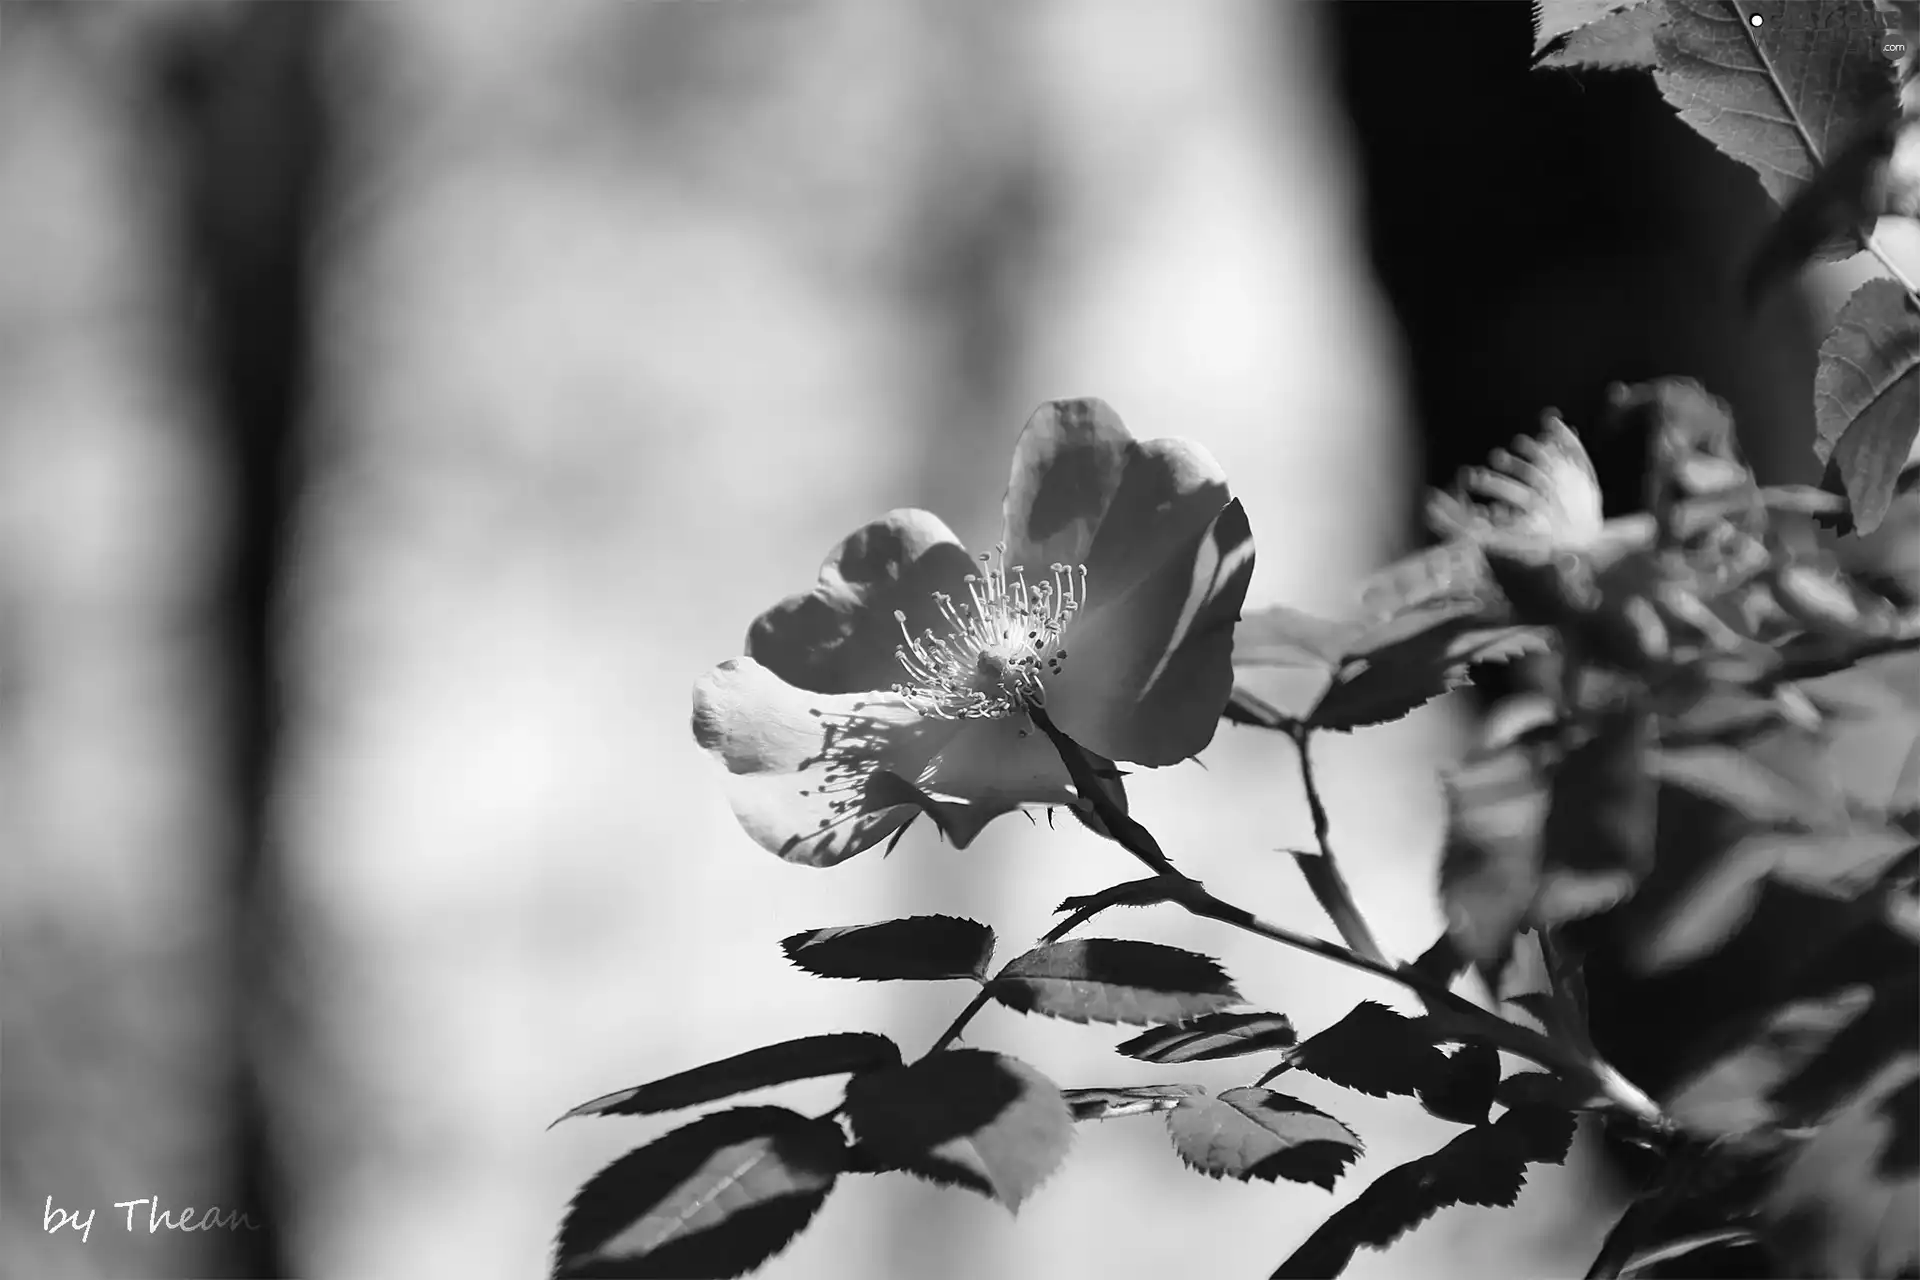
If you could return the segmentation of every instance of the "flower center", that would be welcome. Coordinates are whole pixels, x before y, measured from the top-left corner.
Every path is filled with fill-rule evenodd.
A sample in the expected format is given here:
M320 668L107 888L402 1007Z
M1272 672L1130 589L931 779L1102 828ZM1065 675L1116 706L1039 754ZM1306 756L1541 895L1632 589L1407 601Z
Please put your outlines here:
M996 548L999 564L981 554L984 573L966 575L969 600L959 607L946 593L934 593L946 634L929 629L917 640L906 628L905 613L894 611L906 643L895 650L908 679L892 689L923 715L947 719L1002 718L1045 702L1044 677L1059 673L1068 654L1060 644L1066 627L1086 599L1085 566L1051 565L1052 581L1029 585L1020 565L1009 582L1002 546Z

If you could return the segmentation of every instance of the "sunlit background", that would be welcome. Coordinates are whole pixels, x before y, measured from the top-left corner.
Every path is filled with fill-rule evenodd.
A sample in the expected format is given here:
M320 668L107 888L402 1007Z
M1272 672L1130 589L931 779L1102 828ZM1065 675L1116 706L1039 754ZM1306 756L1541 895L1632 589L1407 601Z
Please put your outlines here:
M0 10L0 834L5 852L4 1273L21 1276L537 1277L573 1189L680 1118L549 1121L584 1099L790 1035L880 1029L917 1052L966 1000L957 987L824 983L788 966L775 941L800 929L938 911L991 922L1009 955L1048 927L1053 904L1133 874L1112 845L1008 817L963 852L923 830L830 871L786 866L740 832L687 728L691 684L848 532L892 506L930 507L975 547L992 544L1014 436L1041 400L1097 394L1141 436L1188 435L1219 457L1249 512L1260 554L1250 602L1343 609L1356 576L1404 548L1417 454L1398 339L1373 286L1326 11L1292 3L535 4L31 4ZM1180 1167L1153 1119L1083 1126L1071 1161L1014 1217L981 1198L900 1178L846 1178L810 1229L767 1270L775 1277L1263 1276L1360 1186L1455 1132L1402 1100L1372 1101L1306 1079L1297 1092L1348 1120L1369 1144L1339 1188L1212 1182ZM1132 805L1186 872L1293 929L1330 933L1284 852L1312 835L1284 744L1225 727L1203 761L1133 780ZM1436 935L1437 766L1456 740L1455 707L1325 745L1321 772L1347 872L1390 953L1414 955ZM1517 1213L1457 1208L1349 1271L1357 1277L1578 1274L1611 1208L1582 1148L1565 1168L1537 1168ZM1387 987L1161 911L1112 917L1104 929L1214 952L1253 1002L1314 1030ZM1069 1087L1168 1079L1110 1051L1126 1032L986 1013L968 1042L1016 1053ZM259 1231L129 1231L117 1201L261 1211ZM1245 1082L1244 1063L1191 1072L1215 1086ZM89 1238L47 1215L96 1209ZM832 1081L787 1096L831 1106Z

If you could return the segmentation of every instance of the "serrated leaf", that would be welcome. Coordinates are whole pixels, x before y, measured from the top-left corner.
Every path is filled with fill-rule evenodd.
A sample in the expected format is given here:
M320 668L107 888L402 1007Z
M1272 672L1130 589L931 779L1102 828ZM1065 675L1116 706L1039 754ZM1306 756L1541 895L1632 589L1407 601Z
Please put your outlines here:
M1816 453L1848 497L1854 530L1865 535L1878 527L1892 502L1895 486L1920 433L1920 316L1901 286L1892 280L1877 279L1866 282L1851 295L1822 345L1815 389Z
M1422 1020L1407 1017L1373 1001L1363 1001L1338 1022L1289 1051L1285 1066L1303 1070L1343 1086L1377 1097L1390 1094L1415 1095L1443 1080L1448 1060L1433 1043Z
M1334 679L1305 720L1316 729L1345 731L1396 720L1462 683L1472 665L1507 661L1545 648L1545 634L1537 629L1488 622L1487 606L1479 600L1446 599L1415 607L1370 626L1358 637Z
M1190 1019L1240 1003L1240 997L1219 964L1206 956L1158 944L1114 939L1082 939L1043 945L1009 962L988 984L989 995L1007 1007L1077 1022L1149 1024Z
M856 1077L848 1086L845 1111L860 1148L882 1168L902 1170L938 1182L970 1188L1015 1210L1063 1161L1071 1145L1074 1114L1056 1085L1030 1066L1006 1055L971 1049L941 1051L906 1066Z
M706 1116L618 1159L587 1182L576 1195L558 1231L554 1272L555 1277L605 1276L732 1277L743 1275L780 1251L813 1217L845 1164L845 1142L837 1125L777 1107L736 1108Z
M1070 1106L1075 1121L1100 1120L1168 1111L1179 1105L1183 1099L1204 1094L1205 1090L1197 1084L1175 1084L1131 1086L1111 1089L1091 1088L1063 1090L1063 1096Z
M995 943L992 929L969 919L934 915L902 918L872 924L814 929L783 938L781 947L794 965L819 976L868 980L938 980L983 977Z
M1499 1050L1485 1043L1474 1041L1465 1044L1445 1061L1445 1065L1433 1081L1419 1091L1420 1102L1427 1111L1437 1117L1463 1124L1476 1125L1486 1121L1500 1078Z
M1791 19L1787 10L1796 3L1805 17L1805 0L1662 0L1666 19L1655 32L1656 86L1689 126L1724 153L1753 170L1768 193L1782 205L1861 129L1890 111L1894 94L1887 61L1880 50L1877 32L1852 21L1829 25Z
M1270 1013L1217 1013L1196 1018L1182 1023L1154 1028L1117 1046L1117 1051L1138 1060L1162 1064L1219 1059L1291 1047L1297 1039L1291 1021L1285 1015Z
M713 1062L646 1084L606 1094L570 1109L560 1120L586 1115L636 1115L657 1113L696 1105L775 1084L845 1072L857 1073L901 1064L898 1048L887 1036L869 1032L818 1034L776 1043Z
M1563 1160L1574 1129L1572 1116L1509 1110L1493 1123L1468 1129L1438 1151L1388 1171L1325 1221L1273 1274L1273 1280L1333 1277L1343 1271L1359 1248L1383 1248L1439 1210L1457 1204L1508 1207L1516 1201L1529 1163L1557 1163Z
M1536 0L1535 66L1539 68L1586 68L1623 70L1652 67L1656 59L1652 33L1660 18L1658 7L1640 0L1548 0Z
M1327 620L1281 604L1247 614L1234 628L1233 662L1237 665L1333 670L1365 628L1359 622Z
M1363 1149L1360 1139L1343 1123L1295 1098L1254 1086L1229 1089L1216 1097L1196 1096L1184 1099L1167 1115L1167 1126L1176 1152L1188 1166L1214 1177L1269 1181L1279 1178L1315 1184L1331 1192L1334 1182Z

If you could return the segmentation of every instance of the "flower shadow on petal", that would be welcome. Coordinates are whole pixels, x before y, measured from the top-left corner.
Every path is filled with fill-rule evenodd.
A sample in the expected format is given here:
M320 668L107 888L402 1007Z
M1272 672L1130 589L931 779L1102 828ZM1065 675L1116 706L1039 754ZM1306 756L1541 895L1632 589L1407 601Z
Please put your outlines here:
M895 609L907 614L907 625L916 634L941 624L934 593L961 594L965 575L978 567L939 517L918 509L897 509L844 538L822 565L816 585L809 591L788 597L753 621L746 640L746 654L795 687L819 693L852 693L889 689L902 675L895 651L904 639Z
M695 686L692 725L695 741L726 766L725 794L742 826L759 844L789 861L818 866L833 865L881 841L914 816L888 778L920 776L954 732L953 724L923 719L890 694L819 694L793 687L750 657L721 663Z
M1029 419L1017 441L1004 506L1008 563L1024 565L1037 579L1052 562L1085 563L1107 509L1121 485L1135 441L1115 412L1100 399L1057 400L1041 406Z

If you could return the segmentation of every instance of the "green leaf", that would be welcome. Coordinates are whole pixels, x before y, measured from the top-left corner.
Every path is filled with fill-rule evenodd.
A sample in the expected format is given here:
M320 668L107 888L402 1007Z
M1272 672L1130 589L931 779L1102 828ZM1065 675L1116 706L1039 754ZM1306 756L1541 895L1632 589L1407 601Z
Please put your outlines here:
M554 1277L608 1276L733 1277L747 1273L781 1250L811 1220L845 1166L845 1141L837 1125L775 1107L749 1107L708 1115L620 1158L589 1180L574 1198L558 1232Z
M1440 1150L1390 1170L1334 1214L1278 1267L1272 1280L1333 1277L1344 1270L1359 1247L1382 1248L1441 1209L1458 1204L1509 1207L1516 1201L1529 1163L1558 1163L1564 1160L1575 1126L1571 1114L1511 1110L1492 1123L1466 1130Z
M1854 529L1861 534L1873 532L1886 516L1899 477L1920 434L1920 315L1899 283L1878 278L1865 283L1851 295L1821 347L1815 390L1816 453L1848 496Z
M1167 1115L1167 1126L1176 1152L1188 1166L1214 1177L1269 1181L1279 1178L1315 1184L1331 1192L1334 1182L1363 1149L1360 1139L1342 1122L1292 1097L1256 1087L1229 1089L1216 1097L1187 1096Z
M989 995L1007 1007L1077 1022L1131 1023L1138 1025L1185 1020L1221 1010L1242 1001L1219 964L1206 956L1157 944L1113 939L1081 939L1041 946L1009 962L988 984Z
M1266 1076L1266 1080L1294 1067L1375 1097L1391 1094L1414 1095L1443 1082L1449 1061L1433 1043L1426 1025L1419 1019L1409 1018L1373 1001L1362 1001L1341 1020L1288 1052L1286 1063Z
M1132 1086L1112 1089L1092 1088L1064 1090L1063 1095L1072 1110L1074 1121L1100 1120L1168 1111L1179 1105L1183 1099L1204 1094L1205 1090L1199 1085L1178 1083L1174 1084Z
M857 1076L847 1088L845 1112L861 1149L883 1169L898 1169L944 1184L968 1187L1015 1210L1062 1163L1071 1145L1074 1114L1058 1088L1042 1074L1015 1058L980 1050L947 1050L891 1070Z
M758 1048L642 1085L604 1095L570 1109L560 1120L587 1115L628 1115L651 1114L697 1105L766 1086L844 1072L856 1073L900 1065L901 1058L897 1047L888 1037L867 1031L808 1036Z
M1142 1061L1164 1064L1220 1059L1293 1046L1296 1040L1293 1025L1285 1015L1270 1013L1219 1013L1199 1017L1180 1024L1156 1027L1116 1047L1118 1052Z
M1657 57L1655 85L1687 124L1725 154L1754 170L1766 191L1782 205L1858 132L1888 113L1894 97L1889 65L1879 47L1879 32L1855 21L1824 24L1807 0L1662 0L1666 19L1654 32ZM1825 0L1820 9L1852 7L1851 0Z
M1652 67L1655 61L1653 30L1660 18L1659 7L1641 0L1536 0L1534 65L1539 68L1587 68L1625 70Z
M936 980L983 977L994 943L993 930L972 920L938 915L909 917L872 924L808 930L782 939L781 946L790 960L800 968L820 976L869 980Z
M1333 670L1363 630L1362 623L1326 620L1281 604L1246 615L1235 627L1233 661L1236 665Z

